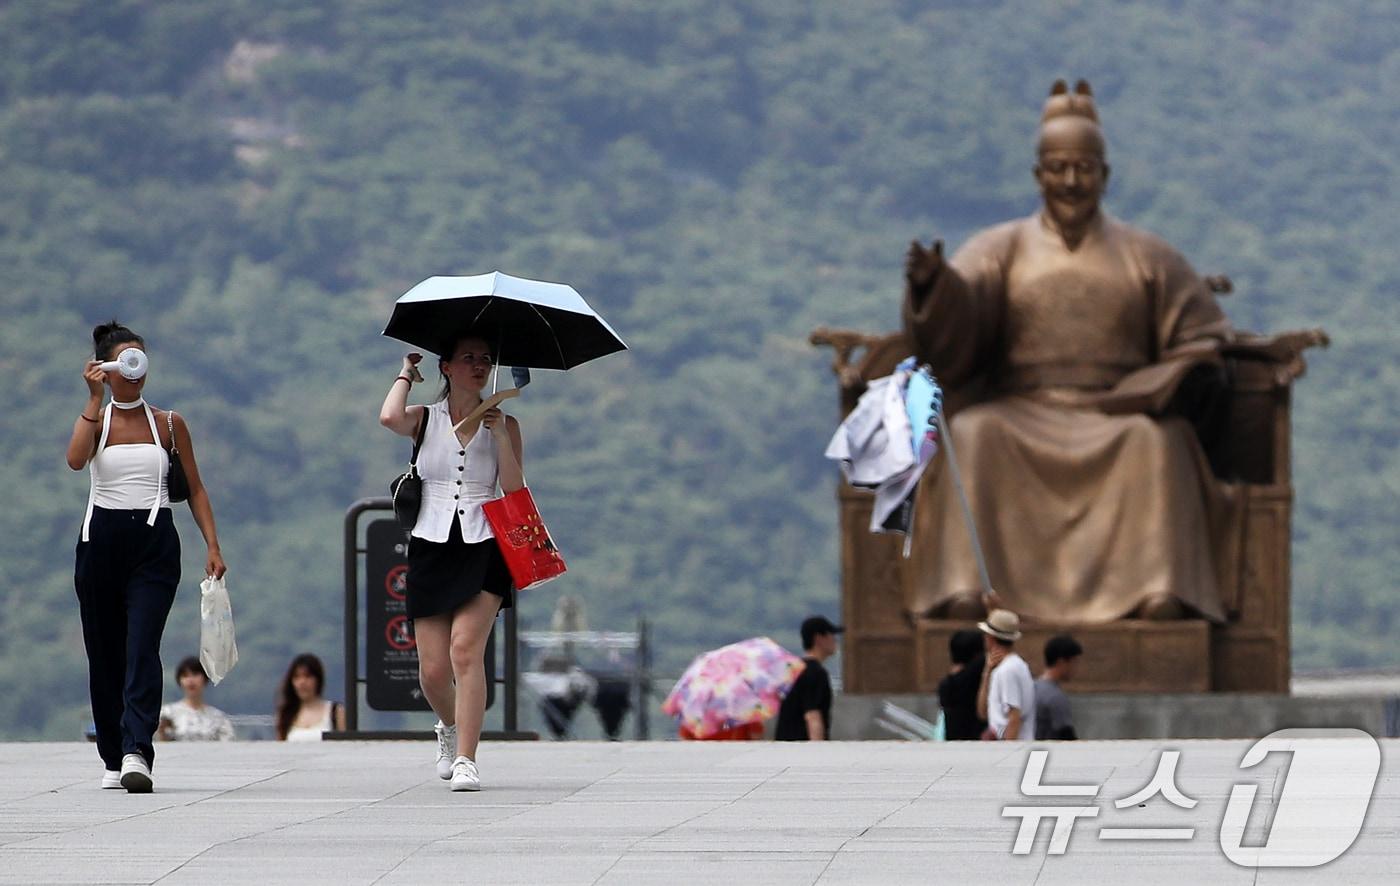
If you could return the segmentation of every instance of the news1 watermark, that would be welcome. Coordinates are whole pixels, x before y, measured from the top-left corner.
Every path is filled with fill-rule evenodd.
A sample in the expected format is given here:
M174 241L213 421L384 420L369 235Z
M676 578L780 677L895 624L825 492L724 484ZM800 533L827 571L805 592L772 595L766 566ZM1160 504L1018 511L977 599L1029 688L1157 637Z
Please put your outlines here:
M1245 846L1245 835L1260 785L1243 781L1233 784L1215 836L1224 855L1234 864L1249 868L1281 867L1298 868L1316 867L1337 859L1352 846L1360 834L1380 770L1381 748L1374 737L1357 729L1298 729L1279 730L1253 743L1236 768L1247 779L1249 771L1274 753L1290 756L1272 797L1272 817L1262 844ZM1094 837L1102 842L1123 841L1189 842L1198 838L1198 824L1164 823L1159 812L1139 813L1158 796L1169 806L1192 811L1200 800L1187 795L1177 784L1177 770L1183 751L1166 749L1159 751L1155 769L1140 789L1112 801L1112 812L1096 803L1102 784L1045 784L1044 778L1051 751L1033 748L1028 754L1019 789L1024 798L1052 798L1075 801L1056 805L1007 805L1001 811L1004 818L1020 818L1012 850L1013 855L1030 855L1042 821L1053 821L1047 855L1065 855L1077 825L1083 824L1082 832L1097 828ZM1156 815L1151 822L1118 820Z

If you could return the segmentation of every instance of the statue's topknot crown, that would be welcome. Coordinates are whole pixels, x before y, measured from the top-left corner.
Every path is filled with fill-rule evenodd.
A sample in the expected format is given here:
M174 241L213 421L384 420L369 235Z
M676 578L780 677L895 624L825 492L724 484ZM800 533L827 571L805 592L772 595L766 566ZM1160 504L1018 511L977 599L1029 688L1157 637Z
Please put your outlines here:
M1099 122L1091 88L1088 82L1082 79L1077 82L1072 93L1064 79L1055 81L1045 105L1042 116L1042 123L1058 117L1073 116L1085 118L1097 124Z

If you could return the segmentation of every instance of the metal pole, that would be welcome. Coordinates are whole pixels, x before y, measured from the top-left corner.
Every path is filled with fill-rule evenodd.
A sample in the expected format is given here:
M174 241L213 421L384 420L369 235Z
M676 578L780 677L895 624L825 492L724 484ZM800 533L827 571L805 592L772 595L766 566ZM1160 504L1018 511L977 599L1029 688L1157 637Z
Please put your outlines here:
M637 681L638 693L638 704L636 720L636 731L638 740L644 741L649 740L649 727L648 706L651 693L650 686L650 653L647 620L643 617L638 617L638 633L639 637L637 659L638 677Z
M498 390L498 385L500 362L500 356L503 348L504 328L503 324L498 334L498 345L496 353L496 358L493 362L492 387L493 396Z
M947 460L969 534L982 582L984 598L989 601L994 597L983 551L957 463L952 437L943 410L939 409L937 413L940 437L947 455Z
M509 734L518 731L517 689L518 677L518 624L516 610L512 607L504 612L504 685L503 730Z
M361 681L358 675L358 654L359 630L358 623L359 555L363 552L358 545L359 518L367 510L392 510L392 499L388 497L371 497L358 500L347 509L344 524L344 579L345 583L344 620L344 676L347 732L358 730L359 685Z
M518 730L517 695L516 691L518 672L518 626L515 607L505 610L503 624L505 636L503 655L504 661L503 669L504 673L503 730L509 734ZM492 374L492 394L497 394L504 335L504 324L498 332L498 342Z
M347 730L355 731L358 727L358 519L363 510L364 499L352 505L347 511L344 522L344 616L344 692Z

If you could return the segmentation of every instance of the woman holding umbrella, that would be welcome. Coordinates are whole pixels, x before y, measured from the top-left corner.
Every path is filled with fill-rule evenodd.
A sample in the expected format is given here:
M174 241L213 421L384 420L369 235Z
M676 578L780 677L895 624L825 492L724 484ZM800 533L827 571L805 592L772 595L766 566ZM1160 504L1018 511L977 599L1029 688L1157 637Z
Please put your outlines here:
M486 693L484 652L498 610L512 606L514 591L506 565L480 506L497 496L497 485L504 494L523 488L523 445L518 421L494 407L459 427L483 403L482 393L491 376L496 357L486 339L468 334L445 347L438 365L444 384L438 399L428 406L406 406L421 354L408 354L382 405L379 423L400 435L423 439L416 464L423 481L422 505L410 538L406 591L408 615L413 622L419 659L421 688L439 719L437 772L456 791L480 790L480 778L475 759L485 711Z
M496 611L513 605L515 587L480 505L493 498L497 484L506 496L524 489L519 425L494 406L526 384L527 371L516 377L517 389L493 394L493 408L474 414L483 404L482 392L498 361L518 370L539 369L566 370L627 348L620 338L571 286L493 272L470 276L432 276L398 298L383 334L418 348L440 351L444 389L437 402L425 407L405 406L421 355L410 352L381 409L380 423L405 437L424 432L416 464L424 486L422 502L410 543L407 583L408 615L414 620L420 663L420 683L438 717L438 773L457 790L479 790L479 777L474 759L485 711L484 650ZM535 513L535 533L544 530ZM461 329L447 345L439 343Z

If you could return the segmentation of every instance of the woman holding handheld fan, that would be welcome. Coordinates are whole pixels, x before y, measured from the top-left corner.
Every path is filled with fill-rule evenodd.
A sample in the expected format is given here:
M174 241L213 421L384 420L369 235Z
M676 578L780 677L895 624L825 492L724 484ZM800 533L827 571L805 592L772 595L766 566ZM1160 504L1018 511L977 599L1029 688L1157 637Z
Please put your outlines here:
M189 428L177 413L153 410L141 396L147 377L146 347L142 337L114 321L94 328L94 357L83 367L88 399L74 423L65 461L74 472L90 466L91 491L76 551L75 582L87 658L97 749L106 767L101 787L143 794L152 791L153 737L159 724L163 675L159 653L161 639L181 575L180 544L169 504L186 498L207 545L206 574L221 579L226 569L220 550L212 509L197 467ZM110 389L111 398L103 408L104 389Z

